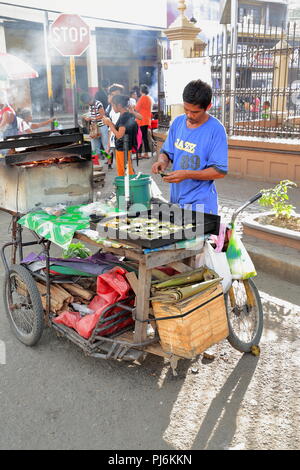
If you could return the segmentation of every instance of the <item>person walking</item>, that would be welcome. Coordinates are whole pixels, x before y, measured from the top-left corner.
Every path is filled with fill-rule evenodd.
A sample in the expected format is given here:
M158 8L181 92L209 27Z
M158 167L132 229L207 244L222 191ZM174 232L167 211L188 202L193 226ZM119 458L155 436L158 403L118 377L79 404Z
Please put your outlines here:
M133 169L131 155L131 150L134 144L138 128L136 121L136 119L142 119L141 115L132 109L129 110L129 97L124 95L116 95L112 97L112 106L115 113L119 113L119 118L116 124L113 123L110 118L106 117L103 118L103 122L110 128L115 137L116 159L117 176L125 176L125 164L124 141L124 136L129 135L128 169L130 175L134 175L135 173Z
M219 120L212 116L208 112L212 104L212 88L206 83L199 80L194 80L187 85L183 92L184 114L175 118L171 126L166 140L162 147L158 160L152 167L152 173L157 174L165 171L172 162L173 170L163 178L164 182L170 183L171 189L171 202L180 205L183 209L187 204L193 210L213 214L218 214L218 196L214 181L225 177L228 170L228 146L226 132L224 127Z
M106 116L109 117L113 124L116 124L120 116L120 112L115 112L112 105L112 100L113 96L120 95L123 93L124 89L123 85L115 83L109 87L108 92L108 105L106 109ZM108 145L106 149L106 152L111 155L111 159L107 161L109 169L112 169L112 165L115 158L116 149L115 146L115 136L113 132L108 128L109 133L108 140Z
M140 126L143 138L143 144L145 153L141 155L142 156L138 158L149 158L149 153L151 150L149 143L148 136L148 128L151 127L152 111L153 105L153 101L149 94L149 89L147 85L140 85L141 96L137 103L135 108L138 113L142 115L142 120L138 121L138 125ZM141 147L138 152L141 153Z

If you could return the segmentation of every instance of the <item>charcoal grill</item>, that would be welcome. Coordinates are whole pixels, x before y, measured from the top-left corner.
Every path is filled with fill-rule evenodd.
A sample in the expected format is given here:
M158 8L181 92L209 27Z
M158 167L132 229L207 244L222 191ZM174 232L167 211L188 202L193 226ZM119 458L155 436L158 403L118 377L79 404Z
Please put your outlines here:
M0 145L0 154L2 149L9 149L9 153L4 157L0 159L0 177L2 181L0 189L0 207L18 213L23 213L46 206L52 206L61 203L68 205L88 204L93 198L93 166L91 158L91 144L84 141L83 133L77 128L58 131L52 131L7 137Z

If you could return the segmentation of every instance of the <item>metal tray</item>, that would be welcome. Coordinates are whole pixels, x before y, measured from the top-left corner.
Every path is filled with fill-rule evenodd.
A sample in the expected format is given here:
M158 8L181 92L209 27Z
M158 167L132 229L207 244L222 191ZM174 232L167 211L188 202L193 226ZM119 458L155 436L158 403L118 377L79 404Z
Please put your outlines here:
M153 249L158 248L184 240L189 240L202 235L213 234L218 235L220 227L220 216L212 214L202 213L194 211L183 209L173 204L164 204L166 203L153 207L146 212L131 212L127 215L120 216L120 219L141 217L150 219L155 218L159 220L169 221L176 225L182 226L192 224L193 228L180 230L175 233L171 233L167 238L166 236L152 239L146 239L139 237L130 237L127 232L119 230L116 231L116 239L124 242L128 241L144 248ZM200 230L202 226L204 230Z

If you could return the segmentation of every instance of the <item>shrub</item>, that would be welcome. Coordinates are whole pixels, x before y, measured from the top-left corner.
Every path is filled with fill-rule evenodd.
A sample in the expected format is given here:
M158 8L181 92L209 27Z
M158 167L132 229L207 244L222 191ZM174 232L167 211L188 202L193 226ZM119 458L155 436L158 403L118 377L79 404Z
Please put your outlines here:
M266 189L262 189L261 192L263 195L259 202L261 206L267 207L271 207L272 211L274 211L276 218L289 218L294 215L294 211L295 207L288 203L289 199L288 191L290 188L297 187L297 184L289 180L281 180L274 188Z

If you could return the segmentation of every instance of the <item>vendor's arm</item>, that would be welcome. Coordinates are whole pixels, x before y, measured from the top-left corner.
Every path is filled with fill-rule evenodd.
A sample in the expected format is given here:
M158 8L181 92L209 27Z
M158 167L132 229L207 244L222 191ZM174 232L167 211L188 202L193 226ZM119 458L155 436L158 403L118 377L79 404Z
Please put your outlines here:
M157 162L152 166L152 173L157 174L167 169L169 165L169 164L173 162L174 150L174 146L175 138L173 128L173 124L172 124L169 131L167 138L161 149Z
M165 170L169 165L170 161L169 156L165 153L160 153L160 154L156 163L153 164L152 169L152 173L157 174L160 172Z
M187 179L198 180L212 180L221 179L225 177L226 173L219 170L213 167L202 170L179 170L171 172L168 176L163 178L164 181L168 183L178 183Z
M32 129L36 129L44 127L52 123L55 119L54 117L51 118L45 121L38 123L32 123L31 126Z

